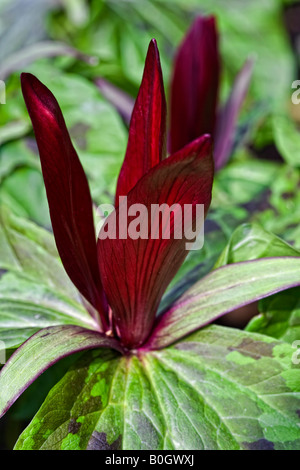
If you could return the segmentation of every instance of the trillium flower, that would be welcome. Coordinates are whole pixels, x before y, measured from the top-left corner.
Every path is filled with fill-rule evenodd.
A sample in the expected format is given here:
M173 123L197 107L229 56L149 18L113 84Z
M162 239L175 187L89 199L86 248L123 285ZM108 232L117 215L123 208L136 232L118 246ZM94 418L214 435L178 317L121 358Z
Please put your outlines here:
M20 322L26 325L17 338L28 337L10 357L0 372L0 417L4 415L25 389L51 365L74 353L104 348L103 352L96 351L70 370L51 392L30 426L19 439L16 448L35 449L118 449L243 448L270 448L282 448L282 442L270 442L259 437L274 435L273 422L282 423L282 415L291 417L284 425L292 430L292 437L287 439L286 448L290 448L292 439L299 443L297 404L293 395L288 402L281 397L291 396L287 371L288 345L260 335L210 324L228 312L283 290L299 285L300 259L297 252L276 242L274 258L244 260L215 269L197 282L160 314L156 315L162 295L187 254L187 243L197 231L197 209L200 204L205 216L210 204L214 169L211 138L207 135L197 138L166 158L166 106L158 51L154 40L150 43L141 85L131 118L127 150L117 183L115 209L107 218L97 238L93 222L92 202L86 177L70 138L58 103L50 91L32 74L22 74L22 88L38 144L55 240L65 270L85 301L89 316L78 303L75 315L66 298L67 311L51 317L47 327L39 324L38 331L29 337L30 315ZM178 238L177 220L183 206L188 206L187 230ZM139 219L139 225L147 228L146 234L135 230L129 237L137 206L147 209ZM22 237L16 247L13 241L10 250L16 251L16 261L25 257L20 244L27 239ZM30 310L42 297L32 294L21 308ZM162 206L162 218L152 224L152 207ZM41 296L56 295L53 289L39 289L39 280L34 276L29 285L36 281ZM166 237L165 211L175 206L169 218L170 237ZM246 403L247 410L254 410L245 429L245 419L241 420ZM61 272L55 283L59 304L64 297L60 291ZM277 403L263 400L270 388ZM126 203L128 208L128 221L120 217ZM39 245L34 248L36 256L44 252ZM254 381L249 380L249 367L253 367ZM264 379L261 388L257 388L257 376ZM154 237L149 236L149 226L154 227ZM14 318L10 309L4 320ZM209 403L220 403L218 410ZM238 402L243 406L233 413ZM116 237L111 236L110 229L115 229ZM55 269L61 268L55 257ZM279 253L296 254L277 257ZM258 432L253 435L253 421ZM25 248L33 246L31 238ZM41 261L54 259L41 256ZM71 305L77 304L72 294ZM220 396L220 377L223 382Z
M110 215L96 240L93 218L92 201L86 176L71 141L62 113L54 96L36 77L27 73L22 74L21 79L23 94L33 126L39 151L55 240L64 267L70 278L88 304L90 311L97 323L99 334L114 338L126 350L140 348L151 334L161 297L187 255L185 234L180 238L174 238L175 224L172 218L170 238L166 239L161 236L132 239L128 236L113 239L105 236L105 228L122 209L122 201L125 196L128 207L138 204L150 210L153 204L182 207L187 204L192 208L188 230L192 230L196 222L196 205L202 205L205 215L210 205L214 169L211 138L207 135L199 137L166 158L166 105L160 61L156 43L153 39L149 45L142 82L131 117L127 150L117 183L115 213ZM127 227L116 227L127 232ZM158 227L160 235L164 227Z
M168 149L170 153L174 153L201 135L208 133L214 138L214 157L216 171L224 166L232 152L234 144L237 119L248 90L253 67L252 59L247 60L234 81L230 95L226 103L222 106L219 99L219 92L221 72L221 60L219 48L219 38L215 17L198 16L187 33L178 49L174 60L172 77L170 85L170 124L168 142ZM98 79L97 84L102 92L116 107L124 118L129 120L134 103L126 95L104 79Z

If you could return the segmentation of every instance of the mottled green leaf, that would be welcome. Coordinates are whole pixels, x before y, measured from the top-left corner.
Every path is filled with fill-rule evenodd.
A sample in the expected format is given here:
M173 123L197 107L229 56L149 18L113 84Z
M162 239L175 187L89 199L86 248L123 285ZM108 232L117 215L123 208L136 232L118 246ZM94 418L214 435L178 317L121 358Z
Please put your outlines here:
M112 351L87 353L50 392L42 407L22 434L16 445L18 450L41 449L65 449L123 450L144 449L152 450L239 449L300 449L299 409L300 405L300 369L290 361L294 350L288 345L264 336L212 325L202 330L171 347L161 351L146 352L139 355L120 358Z
M1 371L0 376L0 417L4 414L27 387L48 368L59 360L76 352L100 347L113 348L118 350L122 350L117 341L98 332L72 325L64 325L45 328L39 331L25 342L9 359Z

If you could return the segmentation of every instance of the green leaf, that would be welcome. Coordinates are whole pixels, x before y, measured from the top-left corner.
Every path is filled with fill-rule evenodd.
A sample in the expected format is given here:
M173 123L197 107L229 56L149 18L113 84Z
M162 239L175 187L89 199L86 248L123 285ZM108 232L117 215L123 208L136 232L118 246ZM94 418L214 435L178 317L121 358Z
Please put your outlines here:
M300 257L279 257L277 258L266 258L227 265L215 270L194 285L172 305L170 309L158 317L155 327L147 343L146 348L159 349L168 346L188 334L214 321L223 315L243 306L280 291L299 285L300 281Z
M1 371L0 376L0 387L1 391L0 402L0 417L4 414L26 388L49 367L60 359L76 352L91 349L102 347L106 347L122 350L117 341L98 332L72 325L64 325L45 328L39 331L24 343L9 359Z
M12 173L6 177L1 185L0 194L0 203L8 208L18 216L28 218L43 226L48 227L50 226L49 212L45 192L44 184L40 170L25 166L17 167L16 167Z
M244 204L250 202L261 194L265 190L269 188L280 168L277 163L254 159L247 155L246 159L230 161L223 169L216 174L214 184L214 193L213 206L219 206L224 207L228 206L231 208L233 204Z
M292 166L299 167L300 165L300 133L295 124L289 116L283 115L274 115L272 120L273 124L273 130L275 143L279 152L286 161L286 162Z
M6 273L1 277L0 284L0 338L6 349L15 348L21 344L37 331L43 328L56 325L79 325L88 328L95 328L97 326L91 317L80 303L73 300L56 289L52 289L42 284L38 284L18 275L11 273Z
M238 227L233 233L228 244L220 256L215 266L215 268L229 264L269 257L292 256L300 256L300 251L296 249L272 233L266 230L258 224L254 223L251 224L247 223Z
M216 263L215 268L229 264L266 257L295 256L299 256L300 251L293 247L275 235L265 230L259 224L243 224L234 231L228 244ZM300 334L300 316L298 308L299 288L294 288L279 293L261 300L258 303L258 310L260 314L252 319L246 328L249 331L262 333L288 342L292 342L298 338Z
M30 218L44 226L50 226L50 221L44 185L38 155L32 151L32 142L26 139L9 142L0 147L0 205L4 205L10 208L14 213L23 217ZM0 128L3 130L7 127L14 131L14 121ZM30 123L25 120L21 127L26 125L27 129L31 129Z
M247 330L260 333L292 343L300 339L300 288L293 288L260 301L258 307L260 314L252 319L246 328Z
M14 348L23 342L38 330L45 327L63 324L72 324L84 326L88 328L96 328L95 322L84 307L78 293L65 272L58 255L52 234L30 222L16 217L3 209L0 212L0 268L2 275L0 279L0 340L5 343L5 348Z
M20 437L15 447L19 450L50 449L140 450L253 449L300 449L299 409L300 405L300 370L291 361L293 350L291 346L263 336L213 325L166 349L121 358L111 351L88 353L77 362L50 392L41 408Z
M53 234L31 222L16 216L5 209L1 207L0 214L0 269L12 271L16 273L21 273L31 279L68 294L72 298L78 300L78 295L76 290L66 274L58 255L54 239Z

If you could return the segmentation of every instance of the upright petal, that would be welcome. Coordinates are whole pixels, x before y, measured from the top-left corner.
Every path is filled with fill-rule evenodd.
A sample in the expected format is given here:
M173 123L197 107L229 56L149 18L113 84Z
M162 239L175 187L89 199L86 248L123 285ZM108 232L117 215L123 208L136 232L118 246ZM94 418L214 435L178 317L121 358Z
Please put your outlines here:
M145 63L144 73L139 91L132 114L130 123L128 144L123 165L121 169L118 181L116 195L116 203L118 200L119 196L125 196L129 192L148 170L157 164L165 157L166 147L166 105L163 81L158 49L154 38L150 43Z
M161 297L187 255L186 247L188 230L196 227L196 205L203 204L205 215L210 204L213 178L213 169L212 146L210 137L203 136L168 158L152 169L143 177L129 193L127 197L108 218L100 233L98 243L98 256L102 280L109 303L112 309L115 331L125 346L131 348L139 347L150 333ZM130 228L135 219L135 210L130 213L133 208L139 213L141 237L135 240ZM187 227L187 218L183 216L185 204L190 211L191 217ZM162 219L157 220L158 205L167 204L162 209ZM181 227L183 235L175 238L173 233ZM168 220L168 208L175 204L173 212ZM142 215L140 207L134 204L143 205L147 212ZM116 239L109 238L115 233ZM123 239L119 237L121 230ZM170 235L168 239L168 226ZM107 236L104 232L112 234ZM181 219L176 219L178 214Z
M203 134L208 133L213 134L215 126L216 112L220 73L220 61L218 45L218 36L214 17L204 17L197 17L178 50L175 61L171 87L170 103L171 107L170 126L170 151L173 153Z
M67 273L74 284L85 298L97 309L101 316L102 326L106 327L106 308L97 259L96 239L93 221L92 203L87 180L85 174L75 150L71 142L60 108L53 94L33 75L26 73L21 76L22 89L26 105L31 118L39 150L53 230L58 250Z
M250 83L254 63L252 59L248 59L238 74L233 85L231 93L223 109L221 109L217 121L215 135L215 149L214 154L216 169L219 169L225 165L230 155L234 144L236 125L239 113L246 96Z

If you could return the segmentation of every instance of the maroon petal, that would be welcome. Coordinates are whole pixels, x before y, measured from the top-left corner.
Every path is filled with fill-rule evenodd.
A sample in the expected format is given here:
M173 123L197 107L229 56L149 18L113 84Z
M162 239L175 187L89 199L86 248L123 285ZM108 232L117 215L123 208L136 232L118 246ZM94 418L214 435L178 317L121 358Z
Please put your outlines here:
M60 108L53 94L33 75L24 72L21 76L22 90L27 108L31 118L39 150L43 174L49 206L53 230L58 250L67 273L74 284L80 292L100 313L103 327L106 327L106 309L97 260L96 239L93 221L92 203L87 180L85 174L69 136Z
M166 105L163 82L158 49L154 38L150 43L146 59L144 72L141 85L139 91L132 114L129 131L129 137L127 149L124 162L118 180L116 195L116 202L120 196L127 195L129 191L133 188L140 178L150 169L157 164L165 157L166 137Z
M192 215L189 228L195 228L196 218L196 204L203 204L205 215L210 204L213 176L212 144L209 136L203 136L168 158L152 169L139 181L126 198L108 218L100 233L98 243L98 256L102 280L109 303L112 309L115 331L126 347L133 348L140 346L150 333L161 297L187 255L185 230L181 238L174 239L174 231L178 227L174 213L170 226L170 238L163 238L162 233L167 234L168 222L151 223L151 209L154 204L167 204L170 208L174 203L177 214L182 211L185 204L190 204ZM140 227L145 228L144 237L135 239L129 236L131 225L141 214L130 214L126 222L126 205L129 211L133 204L141 204L148 210L144 218L140 217ZM109 230L117 235L122 231L123 236L115 239L105 238L105 233ZM159 234L159 238L151 237L151 228L153 233ZM167 216L167 210L162 213ZM180 228L183 223L180 218Z
M248 59L237 76L233 85L232 91L224 107L220 112L220 114L217 120L215 136L215 147L214 154L216 169L219 169L225 165L231 153L234 142L236 124L241 107L245 99L248 90L253 69L253 59Z
M215 126L216 112L220 73L220 60L218 46L218 36L214 17L206 17L198 16L178 50L175 62L171 88L170 148L171 154L205 133L213 134Z

